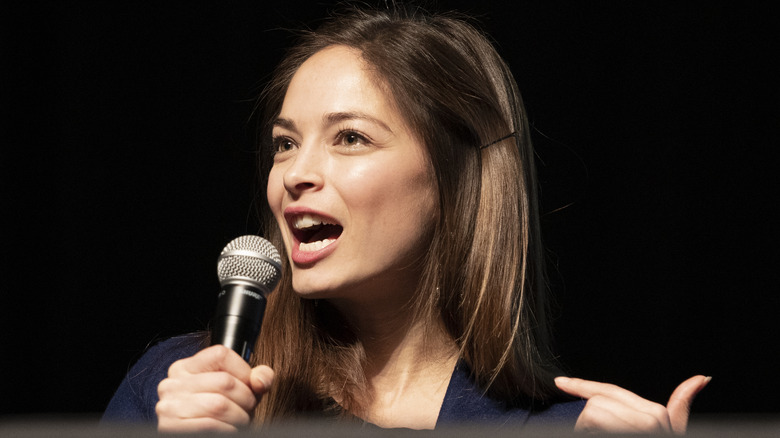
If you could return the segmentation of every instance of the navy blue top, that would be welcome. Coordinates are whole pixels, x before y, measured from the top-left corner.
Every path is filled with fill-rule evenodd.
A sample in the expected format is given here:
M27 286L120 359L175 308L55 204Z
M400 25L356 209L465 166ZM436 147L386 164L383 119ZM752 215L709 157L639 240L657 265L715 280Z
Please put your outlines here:
M484 395L469 376L468 368L461 361L454 370L442 404L436 427L466 423L482 423L522 425L553 425L557 427L573 427L585 404L583 400L557 403L531 410L513 407L507 407L505 403L490 398ZM168 368L177 360L194 355L202 346L203 335L192 334L168 339L150 348L129 371L111 400L103 416L103 422L146 423L157 423L155 405L159 401L157 386L167 375Z

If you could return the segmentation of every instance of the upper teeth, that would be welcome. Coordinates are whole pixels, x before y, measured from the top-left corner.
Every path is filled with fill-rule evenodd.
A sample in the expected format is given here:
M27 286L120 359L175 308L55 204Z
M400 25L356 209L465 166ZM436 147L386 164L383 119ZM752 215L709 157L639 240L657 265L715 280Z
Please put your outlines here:
M292 225L297 229L303 229L312 227L316 225L328 224L335 225L334 223L326 219L316 215L308 214L304 214L297 217Z

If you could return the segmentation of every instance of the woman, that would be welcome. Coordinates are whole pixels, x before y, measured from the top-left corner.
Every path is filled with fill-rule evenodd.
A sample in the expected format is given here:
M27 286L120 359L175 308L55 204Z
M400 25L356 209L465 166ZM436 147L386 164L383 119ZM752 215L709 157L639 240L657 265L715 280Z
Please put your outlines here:
M336 17L302 39L283 60L262 97L266 112L261 130L261 150L271 226L266 234L287 254L281 284L272 295L252 367L222 346L200 349L186 340L169 341L142 360L142 369L150 365L158 371L139 386L156 387L162 369L177 358L160 384L156 411L160 430L230 430L252 423L266 423L309 415L362 420L383 427L431 428L448 423L478 421L524 424L538 422L570 423L583 430L684 431L691 399L708 381L699 375L681 384L667 407L651 403L623 389L595 382L560 378L547 346L546 301L532 152L524 109L511 72L485 37L462 19L393 12L353 11ZM131 404L117 394L109 413Z

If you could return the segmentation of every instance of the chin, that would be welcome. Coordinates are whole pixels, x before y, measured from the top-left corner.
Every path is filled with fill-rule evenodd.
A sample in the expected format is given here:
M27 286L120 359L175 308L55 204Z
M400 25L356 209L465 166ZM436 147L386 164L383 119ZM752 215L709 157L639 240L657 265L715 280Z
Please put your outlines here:
M307 299L321 299L332 298L334 295L334 291L330 288L326 287L321 281L316 282L319 284L312 284L311 282L303 281L296 282L293 278L292 286L293 290L300 298Z

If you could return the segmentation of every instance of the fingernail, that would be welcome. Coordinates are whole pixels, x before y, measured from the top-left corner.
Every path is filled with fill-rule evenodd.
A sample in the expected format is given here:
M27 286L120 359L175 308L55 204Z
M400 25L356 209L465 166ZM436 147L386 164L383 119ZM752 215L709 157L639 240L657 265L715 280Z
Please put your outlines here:
M567 377L563 376L559 376L554 378L554 381L557 383L565 384L569 382L571 379Z
M263 385L265 389L271 388L269 382L260 375L258 374L256 377Z

